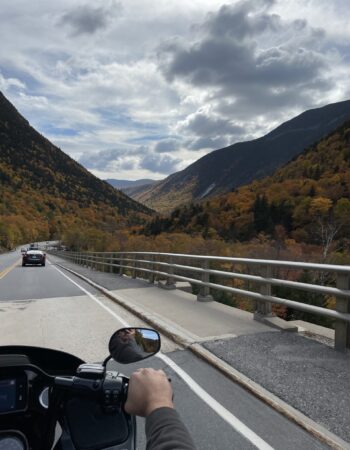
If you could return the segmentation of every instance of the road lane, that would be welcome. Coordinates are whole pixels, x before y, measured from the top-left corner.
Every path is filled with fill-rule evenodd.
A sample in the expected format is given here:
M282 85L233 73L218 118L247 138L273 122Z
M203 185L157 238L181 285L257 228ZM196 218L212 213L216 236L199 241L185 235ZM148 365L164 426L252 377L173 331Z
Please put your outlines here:
M143 322L103 296L100 300L102 304L108 303L113 310L117 312L122 321L116 319L93 302L85 292L64 277L55 267L48 258L46 267L27 266L23 268L19 265L0 281L0 345L21 344L49 347L70 352L90 362L103 360L106 356L109 339L115 330L124 326L122 320L126 320L136 326L145 326ZM100 294L90 286L78 280L80 286L99 298ZM164 339L165 348L169 351L180 348L169 340Z
M20 262L21 254L21 253L17 251L12 251L14 252L3 253L5 254L0 254L0 275L7 269L13 265L16 261Z
M0 344L10 344L21 343L46 346L61 349L75 354L88 361L99 361L104 358L109 337L114 330L129 323L135 326L142 326L142 322L108 299L102 296L91 287L70 274L64 276L49 263L45 268L40 267L26 268L18 267L0 281L0 299L2 299L5 285L8 298L0 301L0 315L1 329ZM238 386L227 380L224 376L193 356L190 352L178 349L165 338L163 347L168 356L208 393L271 447L275 449L308 449L313 450L327 448ZM154 357L142 363L122 367L123 373L130 374L137 366L164 368L172 379L175 395L176 406L192 434L198 448L203 450L220 449L242 449L265 448L254 445L240 432L224 420L185 383L176 370L158 358ZM138 437L138 449L145 448L142 418L140 421L141 427ZM49 293L52 297L42 297Z
M21 261L21 259L18 259L10 266L6 268L0 272L0 281L3 278L15 268Z
M0 301L9 300L22 300L46 298L52 298L80 296L81 292L77 287L70 283L63 282L62 276L53 268L49 259L45 267L35 265L22 267L18 251L15 255L11 255L11 257L4 258L7 261L2 265L8 267L18 261L17 265L5 277L0 280ZM0 260L3 260L3 254Z

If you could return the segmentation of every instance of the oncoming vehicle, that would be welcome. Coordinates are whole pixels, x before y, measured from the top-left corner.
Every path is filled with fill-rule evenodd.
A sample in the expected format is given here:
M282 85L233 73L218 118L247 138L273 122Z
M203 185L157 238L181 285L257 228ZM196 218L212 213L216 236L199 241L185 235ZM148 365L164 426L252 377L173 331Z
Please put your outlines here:
M46 259L46 255L43 251L37 250L28 250L27 252L22 255L22 267L26 266L28 264L38 265L45 266Z

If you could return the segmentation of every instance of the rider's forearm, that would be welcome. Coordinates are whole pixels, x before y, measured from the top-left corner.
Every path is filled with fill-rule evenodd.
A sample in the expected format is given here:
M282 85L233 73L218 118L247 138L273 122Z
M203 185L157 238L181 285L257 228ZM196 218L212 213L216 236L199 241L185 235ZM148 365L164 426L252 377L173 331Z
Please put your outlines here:
M187 429L181 420L176 410L166 407L165 407L154 410L146 419L147 450L195 450L195 446Z

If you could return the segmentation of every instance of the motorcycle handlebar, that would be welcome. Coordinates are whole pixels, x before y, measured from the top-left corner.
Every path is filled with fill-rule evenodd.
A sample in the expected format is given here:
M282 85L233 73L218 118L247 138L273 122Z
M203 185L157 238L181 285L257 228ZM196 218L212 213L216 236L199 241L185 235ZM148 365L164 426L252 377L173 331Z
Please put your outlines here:
M109 413L114 412L122 407L126 400L128 387L128 378L121 376L116 372L110 372L106 371L104 378L96 379L92 379L77 377L55 377L54 385L58 388L66 391L73 392L71 394L87 396L95 399L100 402L106 412Z

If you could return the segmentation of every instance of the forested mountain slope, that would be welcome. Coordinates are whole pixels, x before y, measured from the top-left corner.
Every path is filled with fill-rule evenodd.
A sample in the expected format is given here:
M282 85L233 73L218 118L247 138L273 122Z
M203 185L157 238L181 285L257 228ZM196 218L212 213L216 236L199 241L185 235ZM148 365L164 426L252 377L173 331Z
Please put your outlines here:
M205 237L220 237L227 241L246 241L256 237L262 233L266 236L282 242L289 238L302 242L320 244L326 249L327 239L339 239L341 243L340 247L349 246L350 240L350 121L346 121L342 126L279 169L272 175L243 186L231 193L220 195L211 199L175 209L170 216L154 218L145 228L144 233L151 235L156 235L162 232L183 232L195 235L200 233Z
M292 159L310 145L318 141L350 118L350 101L343 101L307 111L281 125L263 137L250 141L237 143L228 147L214 151L198 160L182 171L171 175L164 180L133 195L135 199L161 212L169 212L177 206L188 203L193 200L212 197L219 194L228 192L238 187L270 174L276 169Z
M128 224L140 223L151 212L148 208L131 199L105 182L97 178L41 135L23 118L11 103L0 92L0 245L9 247L16 242L56 238L65 233L77 230L81 233L89 231L92 240L97 238L92 231L112 231Z

